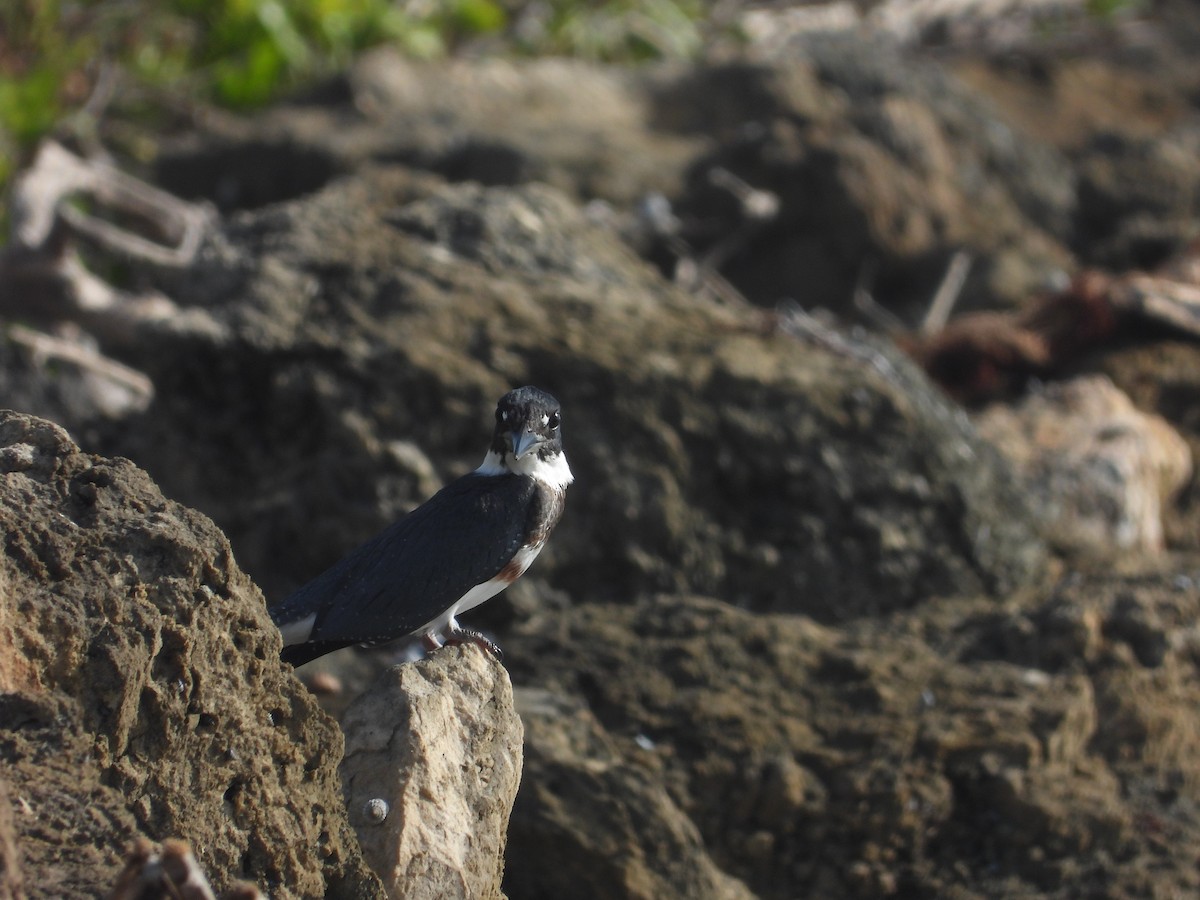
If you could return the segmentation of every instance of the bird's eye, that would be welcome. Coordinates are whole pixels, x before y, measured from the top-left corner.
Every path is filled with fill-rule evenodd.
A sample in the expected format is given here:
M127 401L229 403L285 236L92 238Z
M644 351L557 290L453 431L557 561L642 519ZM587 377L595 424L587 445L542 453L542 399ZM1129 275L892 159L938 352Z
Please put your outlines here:
M552 412L548 418L548 425L551 430L559 429L560 421L560 416L558 412Z
M507 412L503 410L498 408L496 411L496 418L497 422L501 422L507 420Z

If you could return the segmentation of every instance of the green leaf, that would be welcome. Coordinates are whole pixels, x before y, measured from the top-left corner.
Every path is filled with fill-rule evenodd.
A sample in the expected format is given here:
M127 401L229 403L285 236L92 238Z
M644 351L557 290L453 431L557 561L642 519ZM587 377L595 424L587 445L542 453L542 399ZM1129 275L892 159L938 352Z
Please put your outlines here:
M60 73L52 66L42 66L17 79L0 80L0 122L18 141L32 141L48 131L63 113L58 97Z
M239 57L232 57L220 60L213 67L214 80L217 96L224 102L236 107L249 107L265 103L279 88L286 69L286 60L276 44L271 39L262 39L250 47Z
M501 30L506 25L507 17L502 6L492 0L459 0L451 12L451 20L454 26L467 33L480 34L490 34Z

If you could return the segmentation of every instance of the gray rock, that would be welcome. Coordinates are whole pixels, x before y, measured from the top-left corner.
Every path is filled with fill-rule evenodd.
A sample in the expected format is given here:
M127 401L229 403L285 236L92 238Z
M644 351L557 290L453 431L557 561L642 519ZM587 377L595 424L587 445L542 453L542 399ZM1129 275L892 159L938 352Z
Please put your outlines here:
M416 474L387 448L400 439L425 449L441 477L450 478L478 465L494 399L515 384L538 383L563 400L568 455L577 476L562 523L534 572L579 601L659 590L698 590L752 608L803 612L829 621L914 604L931 595L1005 591L1039 577L1043 552L1026 504L1004 463L930 383L894 351L869 344L845 353L773 329L753 309L733 308L677 290L558 192L542 187L448 186L392 168L348 178L304 200L236 217L171 294L227 323L230 340L178 336L148 343L138 366L152 375L160 392L153 408L112 436L112 449L146 461L174 494L212 513L237 543L241 560L278 597L422 499ZM228 465L230 445L239 446L237 465Z
M409 900L495 900L500 897L508 819L522 774L522 725L513 707L512 688L503 665L477 646L448 647L418 662L391 668L347 709L342 721L347 751L341 767L347 806L367 861L382 880L389 896Z
M1020 303L1043 279L1071 265L1066 245L1075 205L1074 173L1065 157L1054 149L1014 130L980 97L971 93L943 68L907 54L890 43L849 34L816 36L781 59L755 65L736 63L684 72L667 93L674 116L720 137L713 148L693 161L686 188L676 199L684 234L700 251L725 257L721 272L757 303L774 304L784 297L853 315L851 299L863 287L907 322L916 324L935 292L952 254L963 249L975 260L962 295L962 307ZM754 229L728 192L713 185L710 173L719 166L779 200L778 216Z
M706 136L653 128L652 98L639 72L568 59L508 60L494 58L453 60L430 64L408 60L389 47L365 54L331 90L339 102L327 103L328 95L264 111L251 119L211 116L204 134L165 140L157 164L158 180L183 195L205 194L224 208L254 208L314 191L338 176L380 161L400 162L456 180L503 186L540 181L581 198L600 197L627 208L648 192L676 193L690 159L710 143Z
M1079 224L1084 261L1117 271L1156 265L1175 248L1186 245L1195 238L1194 222L1200 206L1200 129L1186 117L1177 126L1158 128L1152 136L1140 137L1112 131L1095 135L1081 153L1079 164Z
M883 40L850 32L806 41L771 60L649 66L635 70L563 60L458 60L436 65L413 63L386 49L365 56L332 93L341 104L319 96L257 115L252 121L212 117L205 135L166 141L159 163L160 181L188 197L203 193L230 208L256 207L313 192L337 177L374 163L397 162L456 181L492 185L549 184L580 201L602 200L625 222L647 196L664 196L680 214L680 235L753 300L768 306L787 296L807 304L844 309L865 274L880 301L915 318L932 297L952 253L965 249L975 258L963 305L1014 304L1071 264L1070 242L1076 218L1076 171L1061 151L1011 126L993 106L942 67ZM709 179L715 167L726 169L778 200L778 214L765 224L748 222L735 198ZM645 250L670 271L675 252L651 242Z

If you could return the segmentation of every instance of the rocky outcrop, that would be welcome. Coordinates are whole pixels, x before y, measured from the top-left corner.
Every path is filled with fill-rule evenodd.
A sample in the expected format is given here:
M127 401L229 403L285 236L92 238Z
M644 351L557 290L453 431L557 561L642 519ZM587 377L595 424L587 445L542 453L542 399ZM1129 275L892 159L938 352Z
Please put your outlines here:
M422 900L500 900L508 820L521 777L522 727L513 706L512 688L502 664L477 645L447 648L419 662L389 669L347 709L342 719L347 751L341 767L347 806L367 861L382 880L390 897Z
M165 499L148 476L129 461L83 454L60 428L42 420L0 412L0 518L5 524L6 548L0 560L0 750L10 803L20 803L15 820L27 891L34 897L101 895L111 887L125 850L137 835L188 839L218 889L240 878L257 883L276 897L373 897L383 892L364 864L345 816L335 769L342 747L340 732L278 661L280 639L266 614L262 595L235 563L228 542L208 518Z
M36 356L0 345L0 383L87 427L89 445L136 458L174 495L214 516L270 597L281 596L479 459L493 401L515 383L538 382L565 401L567 450L577 477L562 524L530 576L471 617L499 632L526 724L525 777L514 808L504 886L513 900L557 896L733 897L1195 895L1196 637L1200 493L1195 475L1162 510L1164 554L1109 553L1120 529L1097 528L1100 562L1072 552L1048 565L1032 488L891 345L774 306L781 297L845 311L868 296L914 321L960 251L973 258L960 305L1030 307L1030 289L1081 261L1150 267L1195 229L1194 87L1174 93L1156 70L1160 53L1118 53L1111 71L1087 51L937 56L848 33L801 38L755 58L626 72L580 64L482 61L423 67L378 54L334 86L246 121L217 121L163 150L156 171L169 187L218 202L227 215L182 277L146 277L210 329L163 322L111 352L154 380L154 406L104 422L84 384L59 382ZM43 829L30 843L39 892L84 894L157 806L130 806L151 756L95 756L98 717L139 750L177 701L149 675L126 691L108 659L114 636L101 629L75 694L19 690L0 712L5 758L49 760L22 796L68 830ZM1158 411L1197 453L1200 350L1143 324L1069 359L1073 373L1104 370L1138 409ZM225 609L243 576L197 577L194 556L150 541L134 513L117 521L135 549L106 555L93 580L136 605L165 593L121 573L184 561L171 609ZM149 650L117 659L135 675L148 657L199 699L197 731L209 727L220 673L172 663L187 647L219 659L220 636L154 625ZM83 516L73 486L14 558L81 593L67 541ZM47 659L81 657L68 640L31 667L20 654L0 653L0 679L24 685ZM347 651L354 663L336 670L348 694L370 684L383 658ZM183 769L203 789L248 765L240 753ZM329 779L290 767L289 798L325 805ZM245 668L292 704L288 728L312 707L277 685L269 654ZM266 871L236 835L206 852ZM321 829L301 815L293 851L310 863ZM334 742L321 725L293 737L325 761ZM1100 452L1072 477L1093 489L1108 465ZM495 891L497 840L489 840L479 891ZM405 806L371 795L385 835ZM477 703L487 697L488 674L458 668ZM364 870L346 854L327 862L358 886ZM400 680L451 675L442 655ZM544 861L549 853L587 874L579 883ZM246 815L234 796L210 821ZM312 885L308 862L278 872ZM16 622L0 607L0 650ZM19 468L37 455L17 447L6 457ZM51 607L69 625L80 618L68 603ZM1080 432L1106 443L1089 412ZM1193 51L1176 66L1195 85ZM188 821L208 821L209 808L193 802ZM166 501L135 493L150 515Z
M1068 250L1076 204L1075 173L1060 151L1031 137L1015 140L1007 124L985 103L937 66L882 41L846 32L835 37L825 34L770 58L626 70L571 61L466 60L433 66L410 62L387 50L370 54L338 86L356 110L303 101L246 121L214 119L206 134L166 143L158 165L159 181L186 195L211 196L230 207L251 208L313 192L343 174L386 160L460 181L494 186L547 183L582 201L601 200L634 235L650 225L635 211L650 195L669 198L677 212L676 233L729 276L745 295L768 306L787 296L814 305L843 309L864 277L889 306L908 312L928 302L952 253L966 247L976 258L969 294L1014 303L1043 279L1070 264ZM735 194L712 178L718 168L777 198L775 216L751 222ZM664 245L650 250L666 264L672 254Z
M756 609L804 612L828 622L912 604L929 595L1006 591L1039 577L1044 552L1030 512L1006 465L935 388L895 351L874 343L822 345L771 327L758 313L685 293L669 284L564 196L546 187L452 186L391 168L347 178L304 200L236 217L171 294L222 321L229 337L173 336L146 343L136 363L159 387L155 405L111 435L110 449L145 460L171 493L210 512L237 543L240 558L274 596L282 594L394 519L418 498L421 473L397 442L419 442L444 478L477 466L492 403L513 384L538 383L564 402L567 452L577 477L563 521L534 573L581 601L661 590L700 590ZM241 445L237 467L207 459L253 431L263 438Z
M563 58L514 61L495 58L427 63L411 61L389 47L366 54L332 89L348 99L354 111L324 102L320 96L264 111L253 120L215 115L203 134L187 134L165 141L156 163L157 181L184 195L212 197L226 209L256 208L313 192L340 175L389 159L451 179L500 186L540 181L579 197L598 197L629 208L649 192L675 193L680 189L688 161L708 142L702 135L651 133L654 104L642 74Z
M1189 853L1164 852L1164 846L1191 846L1200 832L1184 786L1197 777L1198 687L1194 674L1194 618L1200 611L1196 580L1074 575L1028 606L962 601L929 604L890 618L831 630L799 617L755 615L703 598L665 596L633 606L590 605L557 612L506 643L514 682L534 688L542 710L528 717L527 771L511 827L510 887L513 899L547 896L556 874L538 865L537 847L554 846L590 872L586 897L642 896L648 882L665 897L725 896L703 883L709 859L762 898L939 895L967 889L988 896L1071 895L1088 883L1137 893L1150 877L1164 893L1188 894L1200 885ZM666 845L703 862L685 879L654 855ZM603 865L598 848L625 847L618 861ZM670 799L651 803L652 785L664 785ZM634 881L628 872L658 874L662 882ZM703 841L703 852L685 837L694 825Z
M1200 460L1200 422L1194 414L1194 400L1200 391L1200 346L1188 341L1168 340L1124 347L1105 355L1097 361L1098 368L1113 380L1116 387L1127 394L1137 408L1162 416L1185 439L1193 461ZM1200 549L1200 530L1195 521L1200 508L1200 480L1193 476L1184 486L1177 500L1163 508L1164 530L1168 547L1193 551Z
M1015 142L1007 124L945 71L888 43L853 33L815 35L775 59L693 72L662 96L659 109L668 120L721 136L715 147L692 162L689 181L677 204L683 230L693 244L722 261L721 269L749 298L771 305L782 297L851 314L854 294L866 290L909 322L916 322L932 298L954 252L965 249L975 261L963 294L967 303L1014 303L1071 261L1065 246L1074 207L1073 173L1062 154L1031 136ZM778 198L778 214L756 228L729 192L713 182L719 168Z

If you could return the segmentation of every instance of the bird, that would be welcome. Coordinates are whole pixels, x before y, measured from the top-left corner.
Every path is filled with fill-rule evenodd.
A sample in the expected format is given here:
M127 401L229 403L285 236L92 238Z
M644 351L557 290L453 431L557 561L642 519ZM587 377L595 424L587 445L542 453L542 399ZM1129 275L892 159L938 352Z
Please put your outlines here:
M500 648L477 631L461 628L456 617L486 601L517 580L540 553L563 512L566 487L574 481L562 444L562 415L559 402L550 394L530 385L507 392L497 403L493 436L482 462L475 470L455 480L269 610L284 639L282 659L297 667L344 646L380 644L418 634L429 652L447 643L474 642L500 657Z

